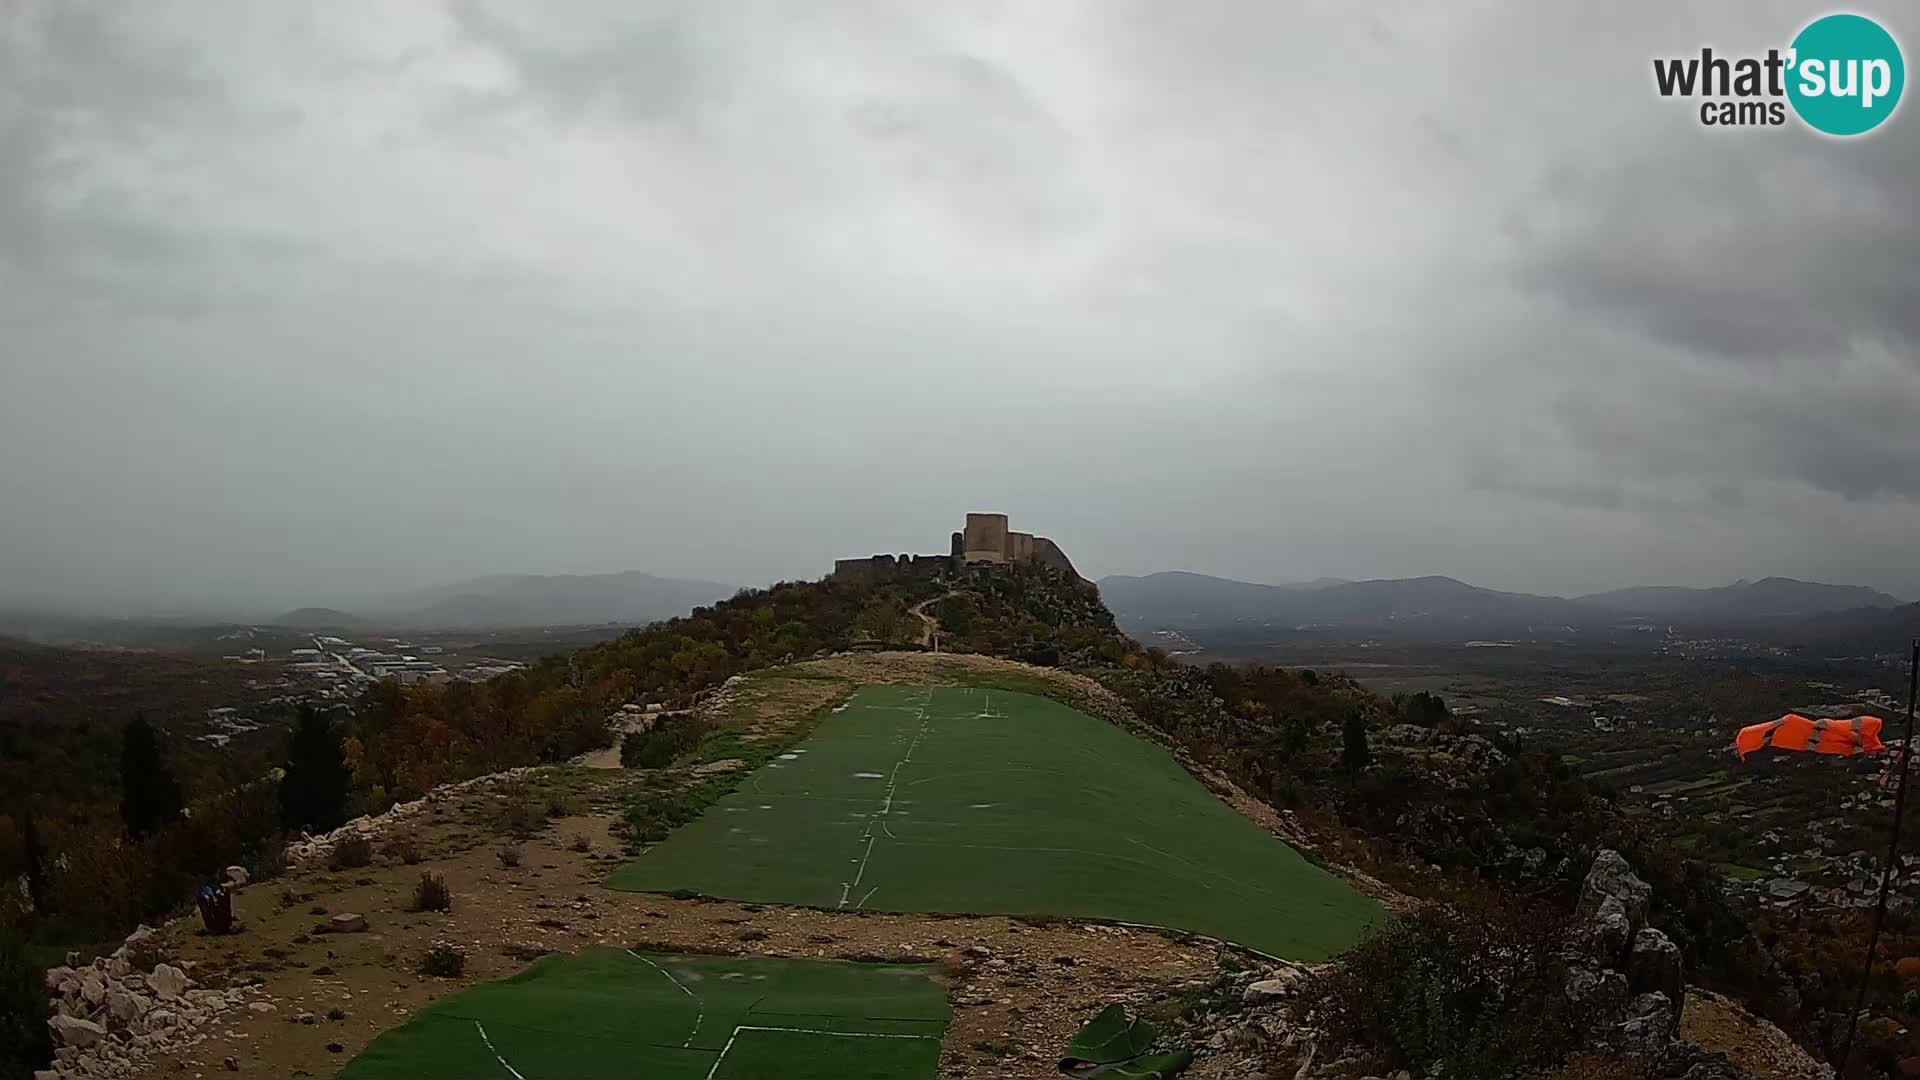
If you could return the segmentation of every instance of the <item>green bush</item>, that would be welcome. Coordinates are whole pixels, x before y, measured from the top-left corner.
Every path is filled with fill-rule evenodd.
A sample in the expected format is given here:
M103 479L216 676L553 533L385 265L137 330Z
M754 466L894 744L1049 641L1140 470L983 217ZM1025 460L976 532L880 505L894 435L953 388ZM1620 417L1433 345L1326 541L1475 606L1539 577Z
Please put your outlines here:
M1395 920L1346 955L1342 963L1315 981L1312 991L1331 1031L1342 1033L1385 1058L1388 1065L1460 1080L1493 1080L1556 1064L1573 1048L1589 1025L1611 1019L1576 1015L1564 993L1566 971L1557 951L1567 938L1564 917L1547 908L1488 906L1469 915L1434 905Z
M543 806L536 799L526 784L517 781L499 785L498 793L501 799L500 814L500 827L517 836L531 836L545 827L546 819Z
M43 981L43 969L29 957L23 937L8 928L0 931L0 1075L24 1077L46 1067L53 1053L45 1020L48 1000Z
M357 834L347 836L336 843L329 860L330 869L337 870L364 868L372 864L374 852L371 840Z
M424 872L416 886L412 910L421 912L434 911L444 912L451 909L451 897L450 890L442 876L429 872Z
M465 953L455 946L437 942L424 954L419 969L420 974L430 977L443 978L458 978L464 973Z
M653 843L666 839L672 830L695 819L727 789L727 785L711 780L671 790L643 792L628 804L626 815L630 839L638 843Z
M662 717L650 731L629 734L622 740L621 757L623 766L630 768L662 768L670 765L681 756L695 749L710 729L710 725L697 717Z

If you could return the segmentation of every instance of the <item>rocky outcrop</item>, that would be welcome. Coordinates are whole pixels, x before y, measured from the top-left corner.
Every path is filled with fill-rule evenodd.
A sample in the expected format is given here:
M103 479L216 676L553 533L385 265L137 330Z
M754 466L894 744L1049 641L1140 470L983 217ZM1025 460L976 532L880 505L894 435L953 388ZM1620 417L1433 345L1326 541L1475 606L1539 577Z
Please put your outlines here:
M258 986L223 990L197 987L185 969L161 961L145 972L135 969L134 962L150 950L154 931L142 926L112 954L80 967L77 954L69 954L69 964L49 969L44 978L50 997L48 1026L56 1052L52 1069L42 1071L46 1078L147 1076L154 1058L179 1054L206 1037L205 1027L234 1009L270 1010L275 1008Z
M1582 885L1576 906L1577 926L1575 942L1567 955L1567 996L1582 1011L1596 1019L1596 1048L1615 1049L1652 1060L1664 1053L1677 1036L1685 989L1684 963L1679 947L1661 931L1645 923L1653 890L1617 851L1603 849L1595 858Z
M1618 911L1635 927L1644 922L1651 895L1651 886L1637 876L1625 858L1612 849L1604 849L1597 854L1583 883L1576 909L1576 916L1585 919L1611 911Z
M1637 990L1662 993L1674 1004L1676 1013L1683 1003L1685 982L1682 957L1678 946L1659 930L1644 926L1636 934L1628 954L1626 971L1629 984Z

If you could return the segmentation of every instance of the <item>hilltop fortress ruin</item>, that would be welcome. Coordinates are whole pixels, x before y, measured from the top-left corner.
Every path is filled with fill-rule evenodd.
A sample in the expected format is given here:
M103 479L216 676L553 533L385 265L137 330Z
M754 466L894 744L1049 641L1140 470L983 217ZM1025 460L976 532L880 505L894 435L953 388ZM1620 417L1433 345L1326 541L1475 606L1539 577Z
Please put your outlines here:
M835 580L873 582L909 578L954 576L970 568L981 568L1026 562L1044 563L1078 577L1076 569L1061 549L1049 538L1008 530L1008 515L995 513L967 513L964 529L951 534L950 553L943 555L874 555L869 557L836 560L831 577Z

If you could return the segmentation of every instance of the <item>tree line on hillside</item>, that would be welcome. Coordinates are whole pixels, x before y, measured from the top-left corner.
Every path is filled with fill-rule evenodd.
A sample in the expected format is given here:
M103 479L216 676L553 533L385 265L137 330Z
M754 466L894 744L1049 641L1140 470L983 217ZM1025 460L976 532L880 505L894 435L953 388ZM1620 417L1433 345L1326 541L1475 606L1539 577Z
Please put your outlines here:
M143 716L126 723L116 750L97 737L83 748L92 775L120 775L116 805L101 788L28 787L0 819L0 876L30 879L40 895L34 903L0 900L0 919L50 940L78 941L123 932L137 922L181 907L199 881L236 862L267 872L287 833L323 830L421 794L437 785L518 766L560 761L610 744L604 717L623 703L645 700L680 706L734 674L845 645L882 627L919 627L907 607L934 595L933 584L869 585L827 582L744 590L729 600L482 683L403 686L389 680L371 686L348 710L302 709L283 753L263 756L235 755L223 769L186 772L183 755ZM268 775L269 765L285 770L284 779Z

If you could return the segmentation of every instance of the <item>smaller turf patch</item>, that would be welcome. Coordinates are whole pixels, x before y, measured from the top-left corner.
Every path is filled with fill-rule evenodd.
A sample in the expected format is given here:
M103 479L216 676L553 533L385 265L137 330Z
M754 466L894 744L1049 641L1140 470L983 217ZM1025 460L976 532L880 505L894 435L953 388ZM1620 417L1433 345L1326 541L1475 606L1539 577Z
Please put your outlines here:
M651 953L594 948L580 954L548 956L513 978L487 983L436 1003L406 1025L379 1037L339 1075L344 1080L464 1080L479 1077L549 1080L553 1078L693 1080L843 1076L927 1080L936 1076L940 1039L951 1016L933 966Z

